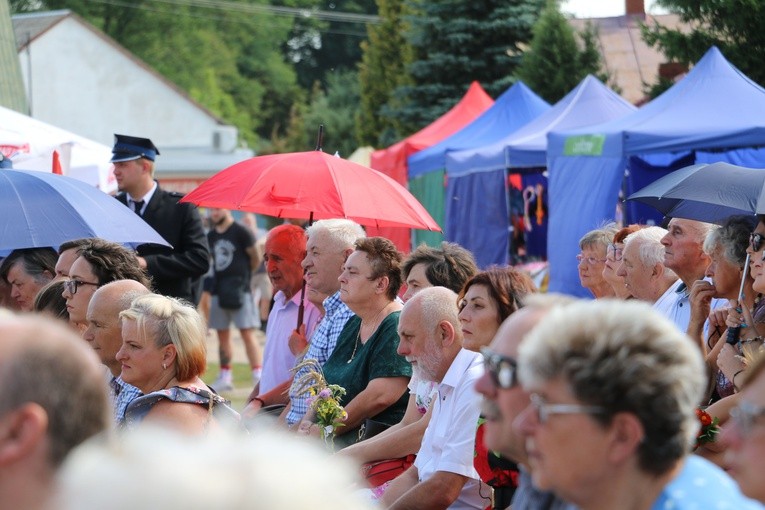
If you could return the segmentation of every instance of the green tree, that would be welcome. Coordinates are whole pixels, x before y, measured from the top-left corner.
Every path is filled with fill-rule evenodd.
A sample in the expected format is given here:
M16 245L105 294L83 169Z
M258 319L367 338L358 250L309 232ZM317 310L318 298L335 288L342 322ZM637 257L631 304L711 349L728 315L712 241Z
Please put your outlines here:
M689 65L697 62L711 46L716 45L730 62L759 84L765 84L765 68L762 64L762 56L765 52L765 3L759 0L658 0L657 4L677 14L686 25L682 30L671 29L656 22L642 25L642 34L646 43L659 49L671 61ZM656 91L662 90L660 86L654 86Z
M550 1L534 27L530 49L523 54L522 61L515 75L523 81L533 90L550 103L556 103L575 87L588 73L597 76L601 81L608 82L608 75L602 71L602 60L595 43L597 36L594 28L590 25L579 36L580 41L577 41L577 35L560 10L557 1Z
M435 119L454 105L464 93L471 81L476 80L493 96L497 96L514 82L513 76L520 61L521 48L531 40L532 28L545 4L545 0L479 0L468 2L461 0L410 0L410 29L407 35L414 52L413 61L408 67L413 84L399 86L395 92L397 103L388 113L410 129L420 128Z
M360 106L356 119L356 131L359 144L363 145L382 146L388 145L397 138L397 127L391 118L381 115L382 108L393 100L393 92L397 87L408 84L410 80L405 66L411 61L411 48L404 37L406 26L403 18L405 14L404 0L377 0L381 24L368 26L368 41L362 42L362 58L359 64L360 98Z
M330 153L339 152L342 157L348 157L357 147L355 131L354 115L359 105L359 83L357 71L348 70L340 72L329 73L326 78L327 85L324 87L318 86L314 88L314 93L305 116L306 144L315 143L319 125L324 125L325 131L323 146L324 150Z

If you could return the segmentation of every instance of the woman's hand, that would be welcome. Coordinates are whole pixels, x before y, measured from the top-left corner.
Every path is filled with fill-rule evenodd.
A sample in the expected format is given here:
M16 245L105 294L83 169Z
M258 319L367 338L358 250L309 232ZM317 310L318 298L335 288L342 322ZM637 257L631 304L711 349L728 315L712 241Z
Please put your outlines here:
M691 322L702 323L706 320L710 313L711 300L716 292L714 285L705 280L697 280L692 284L689 295L689 299L691 306Z
M729 381L734 382L733 379L734 375L739 371L744 369L745 367L743 363L733 347L729 344L725 344L722 348L717 358L717 364L718 368L725 376Z

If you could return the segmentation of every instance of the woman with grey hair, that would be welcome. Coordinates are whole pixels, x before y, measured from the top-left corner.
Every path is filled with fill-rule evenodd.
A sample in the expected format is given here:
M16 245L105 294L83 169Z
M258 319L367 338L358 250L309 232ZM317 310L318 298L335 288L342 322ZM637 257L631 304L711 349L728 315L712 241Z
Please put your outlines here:
M725 221L722 226L711 231L706 237L703 248L712 261L704 274L712 281L700 280L693 284L690 295L691 311L688 333L697 338L701 338L704 323L710 312L710 303L712 298L722 298L730 300L731 308L741 307L742 312L745 307L748 313L754 314L756 292L753 288L753 280L749 274L744 282L742 303L738 301L745 265L750 235L755 226L754 218L743 216L732 216ZM715 379L714 391L712 395L713 400L733 395L735 390L732 378L738 365L728 363L728 356L724 355L720 366L716 363L728 336L728 331L721 327L709 328L705 345L707 349L707 361ZM735 355L741 355L741 345L755 340L758 335L755 324L753 323L738 331L738 342L734 345Z
M603 272L607 258L607 248L612 244L614 236L619 229L612 223L586 233L580 240L579 244L581 252L577 257L579 274L581 285L590 291L596 299L615 296L613 288L609 282L603 277Z
M531 404L517 418L514 425L525 437L533 481L538 488L551 491L583 510L600 508L642 510L658 508L761 508L743 496L727 474L707 460L687 455L699 429L695 409L704 393L705 379L703 359L698 349L671 322L644 302L605 300L596 302L579 302L552 310L538 326L527 335L520 347L518 363L520 382L530 394Z

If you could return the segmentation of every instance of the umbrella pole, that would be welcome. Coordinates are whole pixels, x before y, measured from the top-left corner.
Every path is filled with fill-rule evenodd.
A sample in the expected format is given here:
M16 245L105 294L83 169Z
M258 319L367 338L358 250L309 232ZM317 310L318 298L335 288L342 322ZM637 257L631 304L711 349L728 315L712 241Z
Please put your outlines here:
M749 275L749 270L750 254L747 252L745 263L738 299L738 304L736 309L738 313L742 313L743 309L744 292L745 282ZM733 328L728 328L728 334L726 340L728 344L734 345L738 342L741 326Z
M299 305L297 323L296 329L299 330L300 326L303 322L304 312L305 286L306 286L305 278L303 278L301 288L301 295ZM311 211L309 218L308 226L311 226L313 221L313 211ZM304 270L304 277L305 275L305 268Z
M316 151L321 151L323 147L323 139L324 125L320 123L319 127L318 134L317 138Z

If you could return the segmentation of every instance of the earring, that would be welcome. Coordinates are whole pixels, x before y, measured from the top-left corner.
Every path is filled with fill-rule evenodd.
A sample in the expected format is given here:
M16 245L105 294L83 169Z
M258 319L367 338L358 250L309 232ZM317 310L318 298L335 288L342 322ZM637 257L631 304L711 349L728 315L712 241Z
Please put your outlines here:
M164 362L162 365L163 370L166 370L167 366Z

